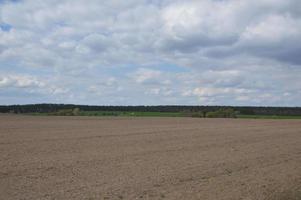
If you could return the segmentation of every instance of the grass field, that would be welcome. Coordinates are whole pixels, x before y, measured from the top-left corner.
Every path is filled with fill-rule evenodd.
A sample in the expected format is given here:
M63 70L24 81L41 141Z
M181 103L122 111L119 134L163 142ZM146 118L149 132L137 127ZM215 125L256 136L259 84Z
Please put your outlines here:
M272 115L239 115L236 117L240 118L253 119L301 119L301 116L288 116Z
M184 117L184 113L178 112L131 112L113 111L81 111L80 114L82 116L119 116L128 117L132 116L139 117Z
M80 111L79 116L109 116L130 117L187 117L191 116L187 113L181 112L132 112L124 111L126 112L120 111ZM236 118L249 119L301 119L301 116L290 116L270 115L244 115L240 114L236 116L238 117ZM51 115L53 114L45 113L30 113L30 115L45 116Z

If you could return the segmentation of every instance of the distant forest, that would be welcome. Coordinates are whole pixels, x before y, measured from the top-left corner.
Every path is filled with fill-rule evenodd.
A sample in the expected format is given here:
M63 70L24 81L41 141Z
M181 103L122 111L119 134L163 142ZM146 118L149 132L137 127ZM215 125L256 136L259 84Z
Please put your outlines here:
M267 107L233 106L193 106L173 105L151 106L96 106L84 105L62 104L31 104L29 105L16 105L0 106L0 113L50 113L57 112L64 109L73 109L78 108L82 111L111 111L134 112L195 112L213 112L222 109L227 109L231 108L240 114L247 115L276 115L283 116L287 115L294 116L301 116L301 107Z

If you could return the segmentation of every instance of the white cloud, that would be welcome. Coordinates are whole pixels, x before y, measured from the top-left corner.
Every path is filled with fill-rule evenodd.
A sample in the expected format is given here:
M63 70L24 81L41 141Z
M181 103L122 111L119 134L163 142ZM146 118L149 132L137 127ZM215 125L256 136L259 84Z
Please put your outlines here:
M0 87L16 87L20 88L35 87L39 87L37 88L43 87L45 86L45 82L44 84L43 82L38 80L35 78L29 76L19 75L9 75L7 76L0 76Z
M253 91L242 88L226 88L228 87L223 88L205 87L201 87L199 88L195 88L192 93L193 94L197 96L204 97L216 96L221 95L237 95L246 94L251 92Z
M29 94L30 93L44 94L51 95L57 95L66 94L70 91L66 88L63 88L47 81L42 80L36 77L28 75L22 75L10 74L8 75L0 75L0 90L6 91L11 90L16 90L24 92Z
M293 37L294 38L300 36L301 33L300 22L293 19L290 16L286 15L285 16L281 15L270 15L272 16L267 16L267 18L261 21L257 24L253 24L247 27L245 31L246 32L243 32L241 36L242 40L244 40L261 43L272 43L286 42L284 41Z
M197 34L202 37L214 38L216 39L220 37L228 37L234 34L238 29L234 26L238 24L237 23L235 17L235 12L237 5L232 3L227 2L217 1L203 0L205 1L188 1L177 3L166 8L163 12L163 16L166 32L176 38L181 39L186 36L193 34Z
M137 83L148 83L157 82L162 74L161 72L157 70L153 70L144 68L141 68L137 70L132 76Z
M0 83L1 91L18 96L18 92L37 91L44 101L60 100L60 96L78 94L77 103L117 104L159 104L163 103L188 104L206 103L229 104L240 104L299 105L301 85L300 80L301 52L301 5L299 0L269 0L257 1L247 0L239 1L233 0L221 1L213 0L161 1L121 0L104 1L92 0L88 1L80 0L27 0L0 4L0 69L5 75L1 76ZM10 26L10 30L1 28L2 23ZM2 94L2 104L6 101ZM12 88L20 89L12 92ZM50 94L55 98L47 98ZM267 97L262 94L272 95ZM31 101L36 102L35 97Z

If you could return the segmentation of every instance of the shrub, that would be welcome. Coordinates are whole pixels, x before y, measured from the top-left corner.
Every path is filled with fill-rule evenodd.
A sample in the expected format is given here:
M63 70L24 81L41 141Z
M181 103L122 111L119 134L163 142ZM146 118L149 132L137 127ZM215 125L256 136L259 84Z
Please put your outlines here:
M216 111L206 113L206 117L211 118L236 118L236 112L233 110L235 109L229 108L225 109L220 109Z
M76 116L80 114L80 109L79 108L75 108L72 110L72 114Z
M79 108L75 108L73 109L62 109L54 113L54 115L63 116L76 116L80 114L80 110Z
M199 118L203 118L204 116L203 112L193 112L192 114L191 112L191 117Z
M57 113L56 111L56 115L63 116L72 116L73 114L73 110L71 109L63 109L59 110Z

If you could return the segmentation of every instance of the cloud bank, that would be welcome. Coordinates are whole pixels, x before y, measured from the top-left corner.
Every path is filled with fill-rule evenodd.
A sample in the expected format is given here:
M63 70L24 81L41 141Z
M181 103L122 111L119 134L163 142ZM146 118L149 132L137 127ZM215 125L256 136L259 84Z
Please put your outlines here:
M68 103L110 105L143 105L174 104L197 105L258 105L281 106L301 106L301 4L299 0L264 0L260 1L244 0L190 0L186 1L156 0L113 0L107 1L59 0L0 0L0 104L53 102Z

